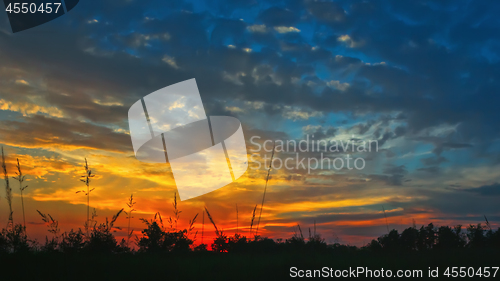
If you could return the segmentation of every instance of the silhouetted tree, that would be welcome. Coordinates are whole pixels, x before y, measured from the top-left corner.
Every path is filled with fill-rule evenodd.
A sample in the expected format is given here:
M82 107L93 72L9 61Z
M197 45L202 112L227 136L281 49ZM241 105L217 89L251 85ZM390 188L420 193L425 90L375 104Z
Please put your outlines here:
M249 242L246 237L241 235L242 234L235 234L235 235L228 238L227 243L228 244L227 251L230 252L245 252L247 249L248 242Z
M143 237L140 238L137 244L139 246L139 250L145 252L159 252L162 248L162 243L164 232L160 227L156 221L149 223L147 229L142 230Z
M500 250L500 228L496 231L491 231L493 230L488 231L487 236L488 243L488 247L493 249Z
M412 251L417 250L417 246L418 240L419 231L415 228L411 227L406 229L401 233L401 249L407 251Z
M217 235L213 242L211 246L212 247L212 251L219 252L228 252L229 248L229 240L227 236L221 231L219 231L218 230Z
M419 230L418 238L417 243L417 249L420 251L429 250L427 249L432 249L435 243L436 237L436 231L433 224L431 223L426 226L426 227L422 226Z
M383 250L388 251L396 251L400 249L401 247L400 248L399 234L397 230L393 229L387 234L378 238L378 240Z
M485 230L484 229L481 224L477 224L477 226L473 225L469 225L467 229L467 237L469 241L468 246L468 247L473 248L483 248L486 244Z
M438 229L437 236L437 241L434 247L437 249L452 249L464 247L466 242L462 234L461 225L454 227L453 229L447 226L442 226Z
M382 247L378 240L373 239L369 244L367 244L364 248L368 249L370 251L376 252L380 252L382 251Z

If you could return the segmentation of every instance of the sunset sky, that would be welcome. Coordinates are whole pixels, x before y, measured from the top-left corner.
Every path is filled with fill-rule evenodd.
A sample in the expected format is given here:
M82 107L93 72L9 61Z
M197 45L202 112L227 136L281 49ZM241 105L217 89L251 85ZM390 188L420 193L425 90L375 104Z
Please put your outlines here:
M43 25L13 35L6 13L0 12L0 143L5 150L9 175L14 176L17 157L28 180L24 196L28 235L43 241L48 232L36 210L53 215L63 231L83 227L86 217L86 196L76 192L86 187L80 180L86 158L96 177L92 179L91 207L96 209L100 223L125 206L132 193L137 202L132 223L137 235L144 226L138 218L151 219L157 211L164 217L173 216L172 201L176 186L169 164L145 163L136 159L129 134L128 111L132 104L154 91L195 77L207 116L235 116L242 124L249 160L258 146L249 140L303 140L314 135L314 140L360 143L371 140L377 141L379 150L368 152L349 151L329 152L325 157L362 157L366 164L364 169L272 169L260 226L260 235L275 238L289 238L299 224L304 232L316 222L317 230L327 241L361 245L387 232L385 209L389 228L402 230L415 224L462 225L483 223L485 214L494 228L500 226L500 59L500 4L489 1L276 1L211 0L200 1L100 0L80 2L70 13ZM198 244L201 238L202 209L206 206L219 227L232 236L236 230L236 203L239 210L239 231L247 234L254 206L260 208L267 170L251 162L248 171L235 182L208 194L178 202L182 227L197 214ZM21 200L18 183L11 179L15 223L22 222ZM0 183L0 228L5 227L9 218L3 179ZM116 223L125 229L116 233L120 238L125 236L127 221L123 214ZM205 216L205 239L215 234ZM263 150L252 157L259 162L272 154ZM299 152L300 157L321 157L318 151ZM277 152L276 158L296 157L294 152Z

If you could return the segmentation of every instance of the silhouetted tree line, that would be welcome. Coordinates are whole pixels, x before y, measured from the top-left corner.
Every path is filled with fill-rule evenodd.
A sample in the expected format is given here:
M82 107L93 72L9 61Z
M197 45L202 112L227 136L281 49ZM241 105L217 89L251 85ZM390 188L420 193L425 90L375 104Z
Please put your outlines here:
M462 249L467 248L480 249L485 248L500 249L500 228L496 231L492 230L489 226L485 227L481 224L474 225L470 225L465 229L460 225L453 227L446 226L436 227L431 223L426 226L422 226L419 230L415 226L405 229L401 234L396 230L392 230L387 234L380 237L376 240L372 240L365 248L375 252L384 251L388 252L393 251L418 251L441 250Z
M257 206L253 209L249 237L237 233L232 236L225 234L223 230L219 229L206 207L203 212L202 243L203 241L204 218L206 213L215 230L216 238L208 245L203 243L196 245L198 232L193 230L198 213L189 222L187 229L178 229L178 223L181 211L178 209L176 193L172 204L174 216L167 219L165 223L160 213L156 213L153 219L139 218L147 227L141 231L141 237L135 236L135 247L129 246L134 230L130 228L135 203L132 194L127 203L128 210L121 209L108 221L98 224L96 210L90 215L90 194L96 188L90 188L90 181L94 176L85 158L85 173L80 179L87 188L79 191L87 196L87 218L83 229L73 230L61 234L58 221L48 214L37 211L48 228L51 238L46 237L45 243L29 239L26 233L26 228L23 202L23 224L14 223L12 213L12 194L3 147L1 153L1 164L5 185L6 198L9 206L8 226L0 231L0 254L39 252L82 253L173 253L206 252L210 248L212 252L226 253L285 253L289 252L308 253L351 252L362 250L373 252L397 252L461 249L482 249L487 248L500 249L500 228L496 231L492 230L485 216L486 227L480 224L470 225L464 230L460 225L453 227L444 226L435 227L432 223L419 229L415 226L405 229L401 234L396 230L392 230L360 249L354 246L342 245L338 243L329 244L317 233L315 224L312 232L305 238L299 225L297 225L298 232L288 239L271 239L257 235L259 223L254 233L253 229ZM119 227L113 226L122 212L126 214L128 222L127 237L118 242L113 234ZM19 187L22 199L23 191L28 187L24 183L26 176L22 172L18 158L16 177L11 177L19 182Z
M443 250L472 248L477 249L487 248L500 249L500 229L496 231L484 228L481 224L468 226L465 230L460 226L451 227L445 226L435 227L432 223L419 229L413 227L407 228L401 234L395 229L373 241L360 249L354 246L342 245L338 243L329 244L318 234L311 235L307 238L302 237L302 233L297 234L286 240L279 239L275 240L258 236L249 238L239 234L229 236L220 231L210 245L213 252L245 253L289 252L316 252L321 253L366 250L372 252L398 252ZM142 237L136 237L136 248L132 249L124 238L119 242L115 239L112 229L117 216L113 220L98 225L94 224L87 237L85 231L80 229L76 231L72 230L59 235L57 227L48 229L54 235L51 239L47 238L44 244L29 239L25 234L23 225L17 223L13 229L3 229L0 235L0 253L39 252L91 253L182 253L207 251L208 245L204 244L195 245L195 238L189 229L167 231L160 221L155 220L147 221Z

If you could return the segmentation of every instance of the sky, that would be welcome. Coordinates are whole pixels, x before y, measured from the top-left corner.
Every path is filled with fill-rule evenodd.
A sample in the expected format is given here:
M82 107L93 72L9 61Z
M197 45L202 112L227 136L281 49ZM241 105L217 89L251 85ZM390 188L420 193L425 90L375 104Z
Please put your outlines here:
M271 170L259 231L261 235L273 238L288 238L301 227L305 234L313 225L326 241L362 245L387 232L387 228L402 230L413 225L463 225L483 223L485 214L494 228L500 225L500 118L498 90L500 83L500 4L488 1L247 1L213 0L201 1L104 0L82 1L68 14L40 26L13 35L6 14L0 12L0 143L5 150L9 175L14 177L16 157L28 179L24 197L28 234L41 241L50 236L37 211L52 214L63 231L83 227L86 217L86 196L76 192L85 188L80 180L86 158L94 174L90 204L97 212L99 224L124 207L132 193L137 203L132 225L137 236L144 227L139 218L151 219L157 211L164 217L173 216L172 200L177 189L170 165L138 161L135 157L129 132L128 110L134 103L150 93L176 83L195 78L207 116L233 116L241 122L250 162L248 171L233 183L202 196L178 202L182 228L198 213L195 229L201 233L203 207L207 207L219 228L228 234L248 233L254 207L259 213L267 174L263 159L271 155L270 149L257 151L266 140L297 141L310 139L349 144L351 149L325 152L324 157L363 158L363 169L342 169L276 168ZM22 221L21 197L17 182L11 180L15 223ZM8 210L3 181L0 185L0 227L7 225ZM123 228L114 234L125 237L127 221L122 215L115 224ZM298 156L294 151L282 149L275 154L276 159ZM320 159L321 151L299 152L298 157ZM372 151L358 151L359 146L371 140L377 144ZM205 216L205 240L213 236L213 230Z

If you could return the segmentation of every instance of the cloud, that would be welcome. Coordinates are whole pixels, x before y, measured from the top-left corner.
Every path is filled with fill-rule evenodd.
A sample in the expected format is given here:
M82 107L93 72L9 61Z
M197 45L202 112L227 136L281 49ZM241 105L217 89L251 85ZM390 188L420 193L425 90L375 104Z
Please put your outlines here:
M14 146L28 148L48 148L46 149L58 148L67 150L86 149L91 149L127 152L131 151L130 144L130 137L128 134L120 133L108 127L99 126L84 122L68 119L55 119L40 115L36 115L31 117L24 117L19 119L19 121L3 120L0 129L0 133L2 136L2 143Z
M496 183L495 184L482 186L476 188L462 189L461 190L463 191L475 193L479 194L482 196L500 196L500 184Z
M2 99L0 99L0 110L11 111L20 113L24 116L39 114L43 113L53 117L61 118L65 116L62 111L56 107L52 106L50 107L46 107L31 103L26 102L22 102L16 103Z
M355 48L360 46L364 43L361 41L356 41L352 39L349 35L345 34L346 35L342 35L337 38L337 41L342 42L346 44L351 48Z
M294 27L279 26L275 26L274 29L279 33L283 33L296 32L300 32L300 30Z
M327 85L331 87L333 87L337 89L342 91L346 90L349 86L349 83L343 82L345 83L341 83L341 82L337 80L333 80L328 82L327 81Z
M247 27L247 29L251 32L264 33L268 31L267 27L263 24L261 25L252 25Z

